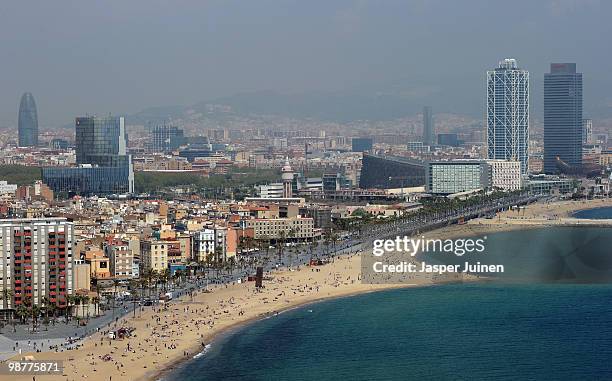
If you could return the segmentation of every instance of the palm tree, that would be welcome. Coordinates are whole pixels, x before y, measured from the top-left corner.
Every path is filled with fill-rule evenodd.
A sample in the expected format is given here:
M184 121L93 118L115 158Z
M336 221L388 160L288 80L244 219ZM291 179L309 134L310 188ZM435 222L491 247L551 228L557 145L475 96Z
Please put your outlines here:
M94 296L92 299L93 304L94 302L95 310L95 316L98 317L99 315L99 309L100 297L98 296Z
M87 304L87 322L89 318L89 307L90 297L87 295L83 295L82 297L81 295L81 299L82 313L83 311L82 316L85 317L85 308Z
M134 279L133 279L129 281L130 285L130 290L132 293L132 299L133 307L134 319L136 316L136 308L138 296L138 288L137 290L138 285L138 281ZM142 280L145 281L146 283L146 280Z
M144 298L145 296L145 288L147 288L148 287L149 292L148 294L150 298L150 286L149 288L147 279L145 279L141 278L135 282L136 287L140 286L141 292L141 297Z
M270 243L271 240L270 237L266 236L261 236L259 240L260 246L261 248L265 249L266 255L267 256L269 255Z
M173 276L172 276L174 284L178 287L180 287L181 279L182 275L182 271L180 270L176 270Z
M76 312L77 318L76 320L78 325L79 321L78 310L78 306L81 304L82 298L80 295L74 295L73 300L75 306L77 306L76 308L77 314Z
M9 310L9 300L14 294L13 290L11 289L5 288L1 291L1 295L3 300L3 305L6 310ZM9 317L12 321L12 316L13 314L9 311Z
M158 293L158 282L159 282L161 278L161 274L157 271L152 269L149 269L146 279L147 279L149 289L148 292L149 298L151 294L151 283L153 283L154 288L156 296Z
M42 300L42 309L44 312L44 317L43 321L45 325L48 325L49 321L49 317L50 307L52 304L49 298L45 296L46 297L42 297L41 302Z
M67 295L66 300L67 303L65 315L65 320L66 324L68 323L69 319L69 318L72 314L72 308L76 303L76 295Z
M36 305L38 304L33 304L31 307L32 325L32 332L34 332L35 328L37 325L38 317L40 313L40 306Z
M253 238L249 236L245 236L247 237L241 237L241 239L243 242L243 246L246 250L248 253L253 247Z
M331 229L327 229L324 234L324 238L325 254L328 255L329 255L329 249L331 242Z
M25 320L29 313L27 306L22 303L18 305L15 312L16 314L20 319L21 324L25 324Z
M310 246L311 259L312 259L313 253L316 252L317 249L319 244L318 240L314 239Z
M283 230L279 232L279 237L276 243L278 256L278 262L281 263L284 249L284 245L287 239L287 231Z
M161 276L162 288L162 289L164 293L167 292L167 285L168 281L171 277L170 274L170 270L166 268L160 275Z
M117 279L114 279L113 282L113 288L112 307L112 316L114 320L115 306L116 296L117 292L117 288L120 283L121 282Z
M23 301L23 304L25 308L26 313L25 318L27 318L27 316L33 316L33 311L32 304L33 306L32 299L32 298L28 296L26 296ZM25 325L26 320L24 318L23 322Z
M97 284L96 282L95 289L95 290L97 298L97 302L95 305L95 310L96 316L99 316L99 304L101 300L101 287L98 282Z
M47 311L47 317L49 313L50 313L52 317L51 320L52 324L55 325L56 319L56 317L57 307L55 303L51 303L46 307Z

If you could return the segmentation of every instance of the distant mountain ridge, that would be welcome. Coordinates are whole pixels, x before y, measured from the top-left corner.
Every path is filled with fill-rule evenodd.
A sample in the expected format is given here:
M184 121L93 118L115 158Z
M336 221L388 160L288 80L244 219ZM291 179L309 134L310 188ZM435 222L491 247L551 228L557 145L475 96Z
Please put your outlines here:
M483 93L467 92L460 97L456 97L437 88L432 88L415 83L400 83L392 86L363 88L352 90L332 92L314 92L287 94L274 91L263 91L247 92L196 103L188 106L172 106L150 107L127 117L129 124L163 123L172 120L191 120L198 117L214 120L218 119L223 120L229 117L276 116L300 119L311 119L329 122L345 123L362 120L375 121L384 121L413 116L421 112L425 105L432 106L434 114L445 113L470 116L476 119L483 119L486 111L484 88ZM602 101L594 103L584 103L584 118L612 118L612 106ZM530 113L533 119L540 119L542 115L542 96L539 81L533 81Z
M226 106L225 113L237 116L272 115L300 119L312 119L324 121L344 123L360 120L369 120L376 121L391 120L414 115L422 111L423 106L432 104L421 99L412 92L384 92L380 91L362 92L355 91L339 92L315 92L296 94L284 94L273 91L259 91L238 94L197 103L190 106L180 106L154 107L145 109L128 117L128 123L133 124L160 123L173 119L183 119L195 114L202 114L210 118L223 117L218 111ZM437 109L434 102L434 113ZM456 112L461 110L451 110Z

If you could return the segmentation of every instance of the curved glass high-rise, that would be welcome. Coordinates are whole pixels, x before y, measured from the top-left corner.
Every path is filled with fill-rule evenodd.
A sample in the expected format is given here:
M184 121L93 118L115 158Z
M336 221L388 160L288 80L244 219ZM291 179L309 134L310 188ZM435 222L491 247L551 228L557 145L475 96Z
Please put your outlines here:
M38 146L38 122L36 104L31 93L27 92L21 97L18 120L18 145L21 147Z

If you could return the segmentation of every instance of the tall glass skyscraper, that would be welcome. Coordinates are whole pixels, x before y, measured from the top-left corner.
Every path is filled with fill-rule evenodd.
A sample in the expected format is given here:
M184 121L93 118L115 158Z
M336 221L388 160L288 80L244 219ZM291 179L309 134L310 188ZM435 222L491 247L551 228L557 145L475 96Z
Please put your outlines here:
M103 166L115 166L126 159L127 151L127 138L125 130L125 123L123 117L112 117L77 117L75 122L76 130L76 160L77 164L91 164Z
M127 138L124 117L77 117L75 122L76 132L76 159L78 167L60 168L42 168L43 181L57 193L72 193L85 195L100 194L124 194L133 192L134 182L133 168L130 155L127 154Z
M21 147L38 146L38 123L36 103L31 93L27 92L22 95L20 103L18 119L18 145Z
M522 174L526 174L528 170L529 136L529 72L519 68L515 59L505 59L493 70L487 71L487 158L516 161L520 162Z
M436 139L433 119L432 110L431 106L425 106L423 109L423 145L433 145L436 143Z
M580 166L582 162L582 102L582 73L576 73L576 63L551 63L550 68L550 73L545 73L544 78L544 172L548 174L558 173L557 158L571 166Z

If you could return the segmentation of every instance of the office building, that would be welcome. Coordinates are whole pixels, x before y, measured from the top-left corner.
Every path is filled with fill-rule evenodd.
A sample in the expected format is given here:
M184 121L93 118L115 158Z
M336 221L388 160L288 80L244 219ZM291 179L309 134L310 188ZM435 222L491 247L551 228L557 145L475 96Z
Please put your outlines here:
M351 142L352 146L352 151L355 152L360 152L371 151L373 146L373 139L371 138L365 138L361 137L363 138L352 138Z
M528 171L529 135L529 72L519 68L515 59L506 59L501 61L496 69L487 72L487 159L495 159L517 161L521 162L521 170L525 175Z
M424 186L425 182L425 166L423 162L402 157L390 156L379 156L364 154L362 164L359 187L363 189L374 188L383 189Z
M456 133L442 133L437 135L437 139L438 145L456 147L460 145L461 143Z
M411 142L407 142L406 146L407 151L416 152L427 152L429 149L429 147L423 145L423 142L409 141Z
M582 124L582 140L583 144L592 144L593 142L593 136L592 119L583 119Z
M86 195L124 194L133 192L133 171L131 163L129 165L117 167L98 167L85 164L78 167L48 167L42 168L42 175L45 183L57 194L68 195L73 194Z
M30 303L34 305L42 306L46 297L57 308L65 308L67 304L67 296L73 293L73 244L74 240L73 223L65 218L42 218L38 219L12 219L0 220L0 290L8 290L12 291L7 299L0 297L0 316L10 317L18 306Z
M429 146L435 144L436 140L435 130L433 118L432 109L430 106L425 106L423 109L423 144Z
M273 184L261 185L259 187L259 194L261 198L283 198L283 195L284 187L282 183L271 183Z
M576 73L576 63L551 63L550 72L544 75L544 172L548 174L556 174L560 172L558 159L571 167L580 167L582 163L582 131L583 127L582 114L582 73Z
M184 131L174 126L162 125L153 127L151 131L151 141L147 148L151 152L165 152L172 151L177 149L186 142L184 135Z
M520 162L516 161L496 160L487 160L491 177L491 187L501 190L508 191L515 191L521 189L522 183L522 177L520 167Z
M21 98L18 117L18 145L21 147L32 147L38 145L38 126L37 107L32 94L28 92L23 94Z
M69 142L65 139L59 138L53 138L49 143L49 147L53 149L60 150L67 150L69 146Z
M486 162L478 160L455 160L451 161L435 161L427 163L426 177L427 181L426 186L426 192L439 195L447 195L488 189L491 185L491 176L489 167Z
M133 193L134 187L134 176L131 156L127 154L127 138L124 117L76 117L76 157L77 167L48 167L42 169L43 180L54 192L64 194L96 195Z
M341 173L324 173L322 178L323 184L323 190L326 192L334 192L339 190L345 187L346 181L344 177Z
M100 166L118 166L123 164L128 160L127 151L127 137L125 127L125 122L123 117L110 117L77 117L75 122L76 128L76 160L77 164L88 164Z
M541 194L545 195L550 194L568 194L576 192L579 187L579 183L577 180L570 178L561 178L556 176L542 175L532 176L527 182L526 187L532 194Z

